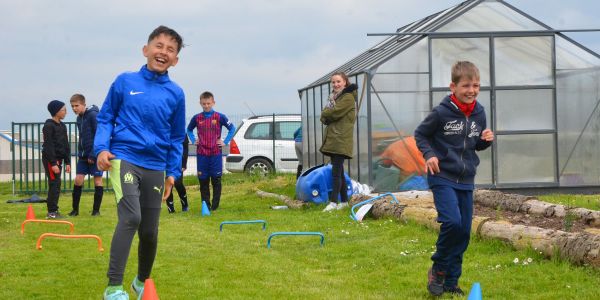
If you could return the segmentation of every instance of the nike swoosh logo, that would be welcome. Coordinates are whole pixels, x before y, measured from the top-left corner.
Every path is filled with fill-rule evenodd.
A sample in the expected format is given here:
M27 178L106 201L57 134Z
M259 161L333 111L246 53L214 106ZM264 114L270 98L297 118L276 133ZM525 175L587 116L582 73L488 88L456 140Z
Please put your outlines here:
M129 94L131 95L135 95L145 93L143 92L134 92L132 89Z

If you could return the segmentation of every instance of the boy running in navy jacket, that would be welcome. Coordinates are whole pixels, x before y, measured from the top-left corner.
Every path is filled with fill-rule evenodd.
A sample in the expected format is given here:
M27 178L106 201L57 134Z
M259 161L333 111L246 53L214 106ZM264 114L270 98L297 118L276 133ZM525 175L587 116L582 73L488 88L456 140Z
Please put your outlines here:
M147 63L137 72L128 72L120 74L112 85L100 112L97 117L98 125L94 144L99 170L110 170L110 179L114 189L117 202L118 220L112 240L108 273L109 282L104 294L104 299L128 300L128 295L123 289L122 282L125 268L133 238L137 231L139 240L138 253L138 272L131 285L132 290L141 298L143 293L144 281L149 278L157 251L158 226L162 200L169 195L175 179L181 177L181 166L182 146L185 135L185 99L183 89L169 79L168 68L177 64L179 52L183 46L182 38L176 31L164 26L159 26L150 35L146 44L143 48L143 54L147 59Z
M437 220L441 225L435 252L432 257L433 265L428 272L428 291L435 296L440 296L445 292L462 295L464 294L457 283L462 272L462 259L469 243L472 219L474 179L479 160L475 151L483 150L489 147L494 139L494 133L486 127L486 118L483 106L476 101L480 86L480 74L476 66L469 61L459 61L452 66L450 89L452 94L444 98L421 123L415 131L415 136L418 148L423 154L428 172L428 184L433 193L435 206L438 214Z
M202 201L206 202L208 208L214 212L219 206L221 191L222 163L223 165L222 151L223 145L227 147L235 132L236 128L228 119L225 115L214 111L212 108L215 104L214 95L209 92L205 92L200 95L200 104L204 111L193 116L188 125L187 129L188 135L193 143L197 145L197 169ZM228 134L224 140L221 140L221 133L222 127L228 128ZM213 190L213 200L211 205L210 197L209 182L212 182ZM196 141L193 134L195 127L197 130L198 140Z

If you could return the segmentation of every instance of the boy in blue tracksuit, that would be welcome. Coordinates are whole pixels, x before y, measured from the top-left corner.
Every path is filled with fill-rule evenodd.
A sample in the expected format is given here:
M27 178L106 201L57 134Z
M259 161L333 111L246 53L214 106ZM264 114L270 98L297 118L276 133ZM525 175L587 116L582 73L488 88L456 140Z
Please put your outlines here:
M141 299L145 280L150 276L157 249L158 226L162 200L169 195L175 179L181 176L182 145L185 135L185 99L183 91L178 85L170 80L167 70L178 63L178 54L183 46L182 38L175 30L160 25L150 34L147 44L143 48L143 54L147 59L147 63L137 72L126 72L118 76L111 86L101 110L97 117L98 124L94 144L99 170L110 170L110 179L114 189L117 202L118 220L111 244L109 268L107 274L109 281L104 293L104 299L128 299L128 295L122 287L123 276L132 241L136 231L139 237L137 274L132 283L131 288Z
M441 224L435 252L432 257L433 264L428 273L428 291L435 296L440 296L445 292L462 295L463 291L458 287L458 280L462 271L462 259L469 243L472 219L474 179L479 160L475 151L484 150L490 146L494 138L493 132L486 128L486 118L483 106L476 101L480 86L480 78L479 71L475 65L467 61L459 61L453 65L450 87L452 94L444 98L421 123L415 131L417 146L424 156L428 173L428 183L434 197L434 201L438 215L437 219Z

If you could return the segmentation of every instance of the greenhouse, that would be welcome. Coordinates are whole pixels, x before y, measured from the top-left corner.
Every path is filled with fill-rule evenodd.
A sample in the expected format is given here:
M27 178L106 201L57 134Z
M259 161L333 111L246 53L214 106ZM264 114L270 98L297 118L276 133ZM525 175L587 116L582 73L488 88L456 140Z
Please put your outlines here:
M413 133L418 124L449 91L451 65L458 60L470 60L480 68L481 90L477 100L486 108L488 126L496 133L496 140L490 150L479 152L480 160L476 182L479 188L581 187L600 187L600 122L598 105L600 101L600 56L565 35L566 30L553 29L504 1L480 1L466 1L402 27L391 34L382 34L384 40L299 91L302 112L304 167L310 167L329 162L319 151L324 127L318 119L331 90L329 80L332 72L343 71L358 85L357 112L354 141L354 158L348 161L346 172L354 179L374 187L376 191L399 191L409 179L423 175L420 153L415 151Z

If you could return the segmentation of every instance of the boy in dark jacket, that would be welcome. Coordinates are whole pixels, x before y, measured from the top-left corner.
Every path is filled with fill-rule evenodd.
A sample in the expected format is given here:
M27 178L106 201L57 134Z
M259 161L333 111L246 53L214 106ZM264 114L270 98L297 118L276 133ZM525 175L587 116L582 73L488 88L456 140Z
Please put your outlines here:
M94 142L94 149L97 159L98 168L102 170L110 170L110 180L113 186L117 202L118 220L112 240L108 273L108 286L104 292L104 300L127 300L128 296L122 285L124 273L133 239L137 232L139 241L137 274L130 286L140 300L143 296L144 283L150 276L157 251L158 227L162 201L170 194L175 178L181 177L181 166L182 146L185 135L185 97L182 88L170 79L168 69L178 63L178 54L184 45L181 36L174 30L165 26L159 26L150 35L142 50L147 62L138 72L125 72L118 76L111 86L101 110L97 117L98 126Z
M459 61L452 66L450 89L452 94L444 98L421 123L415 131L417 146L424 156L428 173L428 183L434 197L434 201L438 215L437 220L441 225L435 252L432 257L433 264L428 273L428 291L435 296L439 296L446 292L460 295L464 294L457 284L462 272L462 259L469 243L472 219L474 179L479 160L475 151L483 150L489 147L494 139L494 133L486 127L486 118L483 106L476 101L480 86L480 78L479 71L475 65L467 61Z
M100 216L99 211L103 195L102 171L97 169L96 162L96 158L93 149L94 137L96 132L97 124L96 117L99 111L97 106L93 105L86 108L85 97L80 94L75 94L70 98L70 103L73 111L77 116L76 122L79 133L78 150L78 159L76 167L76 176L74 184L73 197L73 209L68 216L77 216L79 213L79 207L85 175L93 175L95 188L92 216Z
M42 160L48 180L47 211L48 211L46 219L50 219L63 218L59 212L58 202L61 188L61 178L62 164L64 160L65 172L70 173L70 145L68 140L67 129L64 123L60 122L66 117L66 110L65 103L58 100L52 100L47 107L52 117L51 119L47 119L42 130L43 135Z

